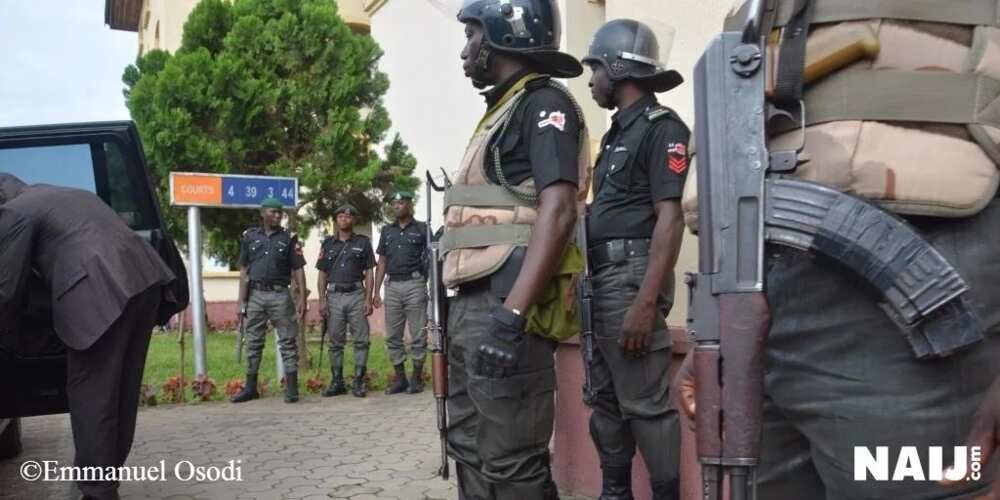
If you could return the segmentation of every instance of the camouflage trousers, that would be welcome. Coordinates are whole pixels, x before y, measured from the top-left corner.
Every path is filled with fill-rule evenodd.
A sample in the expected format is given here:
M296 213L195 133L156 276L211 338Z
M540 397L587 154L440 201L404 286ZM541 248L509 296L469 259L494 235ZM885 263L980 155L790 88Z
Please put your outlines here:
M332 367L343 366L343 353L347 341L348 327L350 331L354 347L355 367L366 366L370 341L370 334L368 320L364 313L365 293L364 288L344 293L330 291L327 295L328 318L327 333L329 337L329 354Z
M425 327L427 315L427 305L428 299L426 281L422 280L390 281L386 284L384 305L385 311L385 319L387 334L386 343L390 361L394 365L403 364L406 360L407 354L404 344L404 326L408 324L410 335L410 356L413 361L423 362L426 356L427 334Z
M298 368L297 336L298 328L293 300L288 290L278 291L251 290L247 307L246 330L245 338L248 364L247 372L251 374L258 373L266 338L268 320L276 327L279 347L285 372L296 372Z

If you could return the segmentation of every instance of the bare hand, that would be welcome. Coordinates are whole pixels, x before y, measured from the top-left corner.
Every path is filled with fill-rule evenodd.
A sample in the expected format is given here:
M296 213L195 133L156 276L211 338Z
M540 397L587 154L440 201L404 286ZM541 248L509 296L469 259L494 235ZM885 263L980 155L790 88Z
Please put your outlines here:
M694 351L690 350L687 354L674 379L672 382L670 391L674 406L679 410L678 413L681 419L691 430L695 430L695 421L696 403L695 394L696 384L694 374L693 364Z
M305 316L307 308L305 300L301 300L296 302L296 314L298 318L302 318Z
M366 301L364 305L364 314L366 317L370 316L373 312L372 302Z
M325 319L328 318L329 313L328 308L328 307L325 303L325 298L321 298L321 301L319 307L319 313L321 317Z
M382 307L383 305L382 298L381 300L380 294L376 293L373 298L373 305L374 309L378 309Z
M988 464L1000 445L1000 378L997 378L987 392L973 419L971 429L964 445L971 447L980 447L980 454L979 458L981 464ZM967 483L963 479L956 481L943 480L939 483L946 486L953 486Z
M619 342L622 346L627 357L640 357L646 353L650 345L656 307L655 303L651 305L641 305L633 302L626 313L622 326Z

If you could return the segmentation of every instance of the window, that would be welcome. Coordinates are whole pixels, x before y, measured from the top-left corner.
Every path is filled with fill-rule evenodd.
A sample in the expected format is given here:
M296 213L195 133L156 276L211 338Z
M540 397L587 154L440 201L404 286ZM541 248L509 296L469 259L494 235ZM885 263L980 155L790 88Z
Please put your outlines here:
M131 228L138 230L156 229L158 225L155 208L144 196L146 179L145 173L129 152L117 140L92 138L91 142L63 144L30 145L0 148L0 172L11 173L30 185L40 183L82 189L96 194L121 216Z
M42 146L8 149L0 149L0 171L13 174L28 184L42 183L82 189L96 193L96 180L90 144L66 144L64 145Z

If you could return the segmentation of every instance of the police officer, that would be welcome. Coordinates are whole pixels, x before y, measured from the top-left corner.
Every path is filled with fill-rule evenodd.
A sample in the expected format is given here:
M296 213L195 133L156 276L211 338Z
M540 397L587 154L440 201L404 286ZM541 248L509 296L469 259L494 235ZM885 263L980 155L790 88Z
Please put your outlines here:
M552 77L571 78L582 74L580 62L558 50L560 37L559 14L556 0L466 0L457 18L464 23L467 42L461 54L464 72L477 88L485 88L486 114L473 134L460 169L448 193L447 226L442 238L444 284L458 291L449 301L448 330L450 335L448 412L450 420L449 453L456 461L460 497L468 499L546 499L559 497L550 473L548 447L553 428L555 375L554 354L557 324L541 322L532 311L563 300L541 301L550 284L560 282L561 270L576 220L577 200L586 196L589 141L582 115L569 92Z
M392 205L396 220L382 229L377 251L379 255L374 286L374 308L383 307L379 292L387 272L389 277L385 292L385 322L387 330L387 350L395 371L395 379L386 390L386 394L397 394L405 391L413 395L423 391L423 369L427 339L425 327L427 312L426 263L426 224L413 219L413 193L400 191L393 196ZM410 353L412 361L412 377L407 381L405 369L406 351L403 344L404 326L408 323L410 333Z
M864 52L841 53L850 65L807 86L802 97L806 121L805 162L795 174L864 196L903 216L961 274L970 287L965 298L983 322L984 339L942 359L917 360L901 329L883 310L884 298L863 278L844 270L831 260L780 246L768 247L765 277L771 322L763 353L764 379L763 437L756 489L760 499L987 498L997 468L983 459L980 479L968 476L945 487L932 476L953 463L954 445L979 445L987 458L1000 438L1000 363L1000 267L996 263L1000 241L1000 202L997 198L997 162L996 119L959 118L989 87L998 88L1000 60L988 57L987 45L996 48L998 19L949 1L927 2L901 10L891 2L850 3L833 0L778 2L777 27L797 35L810 28L805 68L821 71L837 70L810 60L810 53L832 54L859 42L882 49L874 60ZM877 453L894 473L888 480L856 480L859 453ZM693 379L689 370L677 378L686 414L693 415ZM773 138L772 148L793 148L802 141L798 130ZM752 2L748 2L728 20L733 30ZM967 78L979 81L967 95L956 81ZM930 455L931 446L943 448L944 458L937 465ZM782 44L804 43L801 36L785 37ZM785 80L776 87L795 88L795 80ZM799 70L786 72L794 79L809 73ZM808 5L813 4L815 15L810 21Z
M369 237L352 232L354 219L359 213L353 205L343 204L335 211L336 233L323 240L317 265L320 313L327 321L328 335L330 339L329 355L331 362L331 383L324 395L328 397L345 394L346 389L343 377L343 354L348 325L353 336L355 367L352 394L357 397L366 396L365 378L369 346L369 326L367 318L373 311L372 299L373 281L371 270L376 264Z
M284 215L282 203L274 198L266 198L261 205L261 225L249 228L243 233L239 262L240 270L239 305L238 316L246 316L247 373L244 388L230 400L236 404L259 398L257 387L258 372L265 343L268 320L275 325L285 374L285 402L292 403L298 401L297 370L298 365L297 336L297 318L304 314L305 300L294 301L289 288L293 278L300 290L305 290L304 261L302 249L297 236L285 230L280 224Z
M609 132L604 136L596 164L593 200L588 221L590 258L594 287L593 312L596 345L590 370L593 395L584 398L593 410L589 427L601 461L603 480L601 499L631 499L631 464L637 445L648 467L655 500L678 499L679 473L679 429L676 411L669 406L667 373L670 363L670 339L665 320L673 300L673 272L683 236L683 220L680 203L687 169L688 128L673 111L659 104L654 93L668 91L683 82L678 72L665 69L659 61L659 45L650 27L632 19L610 21L598 30L583 61L592 71L590 85L593 99L603 108L616 109Z

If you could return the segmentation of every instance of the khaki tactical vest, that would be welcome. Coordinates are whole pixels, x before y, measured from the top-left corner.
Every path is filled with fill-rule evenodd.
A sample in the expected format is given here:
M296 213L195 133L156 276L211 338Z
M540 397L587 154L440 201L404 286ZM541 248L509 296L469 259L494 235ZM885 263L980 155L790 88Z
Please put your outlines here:
M810 74L810 62L864 45L852 64L822 76L805 87L806 130L805 153L809 161L799 167L793 176L826 184L867 198L899 214L962 218L977 213L995 196L1000 176L997 167L1000 163L1000 1L991 0L815 0L815 10L806 50L806 74ZM684 196L685 220L694 231L697 223L696 174L692 165ZM797 130L773 137L771 149L792 149L802 140ZM788 22L794 0L778 0L777 28Z
M531 73L518 81L481 120L466 150L459 173L445 193L446 226L441 242L441 251L444 256L443 281L449 288L493 274L502 266L517 246L527 246L537 214L533 180L529 179L517 186L496 185L487 178L486 168L499 169L498 161L490 144L493 137L504 132L513 114L529 91L525 86L533 80L546 77ZM580 123L579 153L578 160L579 172L578 201L585 201L590 183L590 140L582 112L578 108L564 112L576 112ZM557 82L549 80L547 84L561 90L573 100L567 89ZM504 179L500 171L497 179Z

